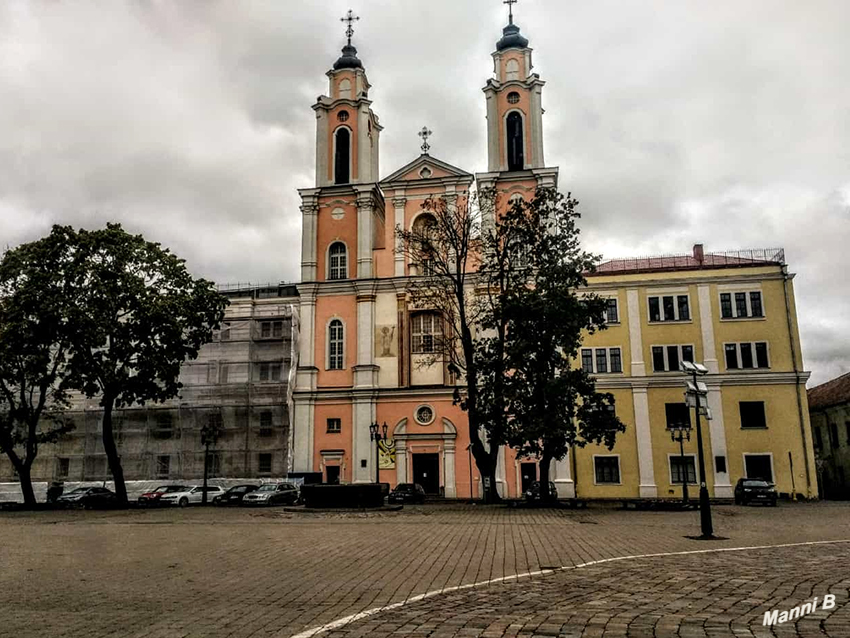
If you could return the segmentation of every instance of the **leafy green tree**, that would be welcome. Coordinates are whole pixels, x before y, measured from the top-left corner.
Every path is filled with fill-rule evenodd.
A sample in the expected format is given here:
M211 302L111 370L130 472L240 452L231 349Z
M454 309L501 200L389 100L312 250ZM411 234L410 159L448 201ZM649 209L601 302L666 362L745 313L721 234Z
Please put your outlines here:
M197 357L200 347L211 339L213 330L218 328L228 302L208 280L192 278L183 261L159 244L147 241L140 235L131 235L116 224L108 224L105 229L78 232L79 276L74 283L75 292L72 316L75 329L68 364L75 374L79 387L87 397L98 397L103 411L102 438L117 496L121 503L128 502L123 471L114 439L112 420L113 410L127 405L163 402L176 396L181 386L178 379L182 362Z
M70 318L71 283L75 276L77 265L75 250L76 234L71 228L56 226L48 237L7 250L0 262L0 451L6 454L18 474L25 505L32 507L36 502L31 480L31 469L41 445L54 442L72 428L61 416L68 403L68 391L74 380L66 364L74 330Z
M615 414L613 394L596 392L594 378L575 365L584 334L604 329L605 300L583 290L588 285L584 274L595 269L598 258L582 250L579 240L577 201L554 190L540 189L530 202L517 201L496 221L493 244L502 255L492 255L488 261L499 259L520 277L510 277L510 284L501 289L498 302L491 305L504 329L498 349L506 361L496 366L497 371L506 370L505 376L492 375L483 377L493 386L487 394L501 397L497 404L508 415L508 425L502 431L505 443L515 448L520 456L535 456L539 458L541 481L547 481L552 460L564 459L571 447L600 442L612 449L616 434L626 429ZM549 490L542 489L541 496L549 499Z

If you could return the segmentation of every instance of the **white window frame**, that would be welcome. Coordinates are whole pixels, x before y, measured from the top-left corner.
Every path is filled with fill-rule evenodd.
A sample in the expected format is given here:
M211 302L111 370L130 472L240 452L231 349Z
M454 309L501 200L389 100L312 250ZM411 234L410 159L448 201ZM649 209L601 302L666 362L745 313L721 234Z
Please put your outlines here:
M347 243L339 239L335 239L328 244L326 255L326 281L341 281L349 279L350 265L349 255L351 254ZM331 248L337 244L342 245L345 250L344 257L345 261L343 271L343 277L336 278L332 276L334 269L332 262Z
M668 477L669 485L673 487L679 487L683 485L682 483L674 483L672 477L672 459L681 459L683 455L676 453L668 453ZM695 482L686 481L688 486L700 485L699 467L697 461L697 455L693 453L685 453L683 457L692 459L694 463L695 473Z
M330 417L326 419L326 433L333 434L340 434L342 430L342 419L339 417ZM331 429L331 421L335 421L338 426L334 429Z
M765 302L765 296L761 288L720 288L718 291L718 304L720 321L760 320L766 319ZM747 316L742 316L738 315L737 305L735 301L735 293L744 293L746 296L746 304ZM752 308L751 293L759 293L761 297L761 306L762 314L759 316L752 316ZM724 317L722 310L722 294L729 294L731 297L732 317Z
M680 364L683 359L682 356L682 347L691 347L693 352L693 358L696 362L697 358L695 344L686 343L684 344L654 344L650 345L649 355L649 360L650 368L654 374L663 374L675 372L680 372L680 370L671 370L669 364L668 347L677 347ZM663 348L664 365L665 369L661 371L656 371L654 367L654 361L653 348Z
M346 358L347 332L347 327L345 322L339 317L334 316L329 319L325 328L326 342L325 351L325 358L326 370L346 370ZM342 326L342 358L341 367L337 368L331 368L331 324L335 321L339 321Z
M771 482L776 484L776 476L773 453L771 452L742 452L743 469L742 476L745 478L754 478L748 476L746 460L748 456L770 456L771 478Z
M691 301L690 292L685 290L680 290L676 291L665 291L663 292L655 291L647 293L646 301L647 323L655 325L662 324L685 323L692 323L694 315L694 307ZM672 296L674 299L674 319L668 320L663 318L664 311L663 302L663 297ZM678 297L682 296L687 297L689 318L684 320L679 318L679 310ZM655 321L651 317L650 300L656 297L659 301L659 310L661 318Z
M603 486L613 486L622 485L623 477L620 454L592 454L593 464L593 473L594 485ZM616 457L617 462L619 482L597 482L596 463L596 459L601 457L604 458Z
M592 371L588 374L613 374L617 375L624 374L625 367L624 362L623 348L617 344L612 346L598 347L583 347L579 348L579 367L582 367L582 351L587 350L591 350L592 354ZM611 349L618 349L620 352L620 372L611 372ZM607 372L597 372L597 350L605 350Z
M609 296L600 296L606 300L606 306L603 317L603 322L608 325L620 325L622 322L620 310L619 297L616 295ZM617 321L608 321L608 311L607 304L609 300L614 300L616 305Z
M442 319L439 313L431 311L415 312L410 318L410 349L411 355L435 355L440 353L441 349L440 342L444 335L443 330ZM420 339L420 344L423 343L422 337L426 336L430 336L432 340L432 348L430 351L416 350L414 346L417 335ZM415 332L414 329L417 319L422 327L422 318L426 316L431 316L431 332Z
M722 345L723 348L722 353L724 366L727 372L745 372L753 370L767 370L771 369L771 360L770 343L766 340L761 340L757 342L753 341L743 342L724 342ZM751 346L754 364L757 364L757 359L755 347L755 343L766 343L767 363L767 367L759 367L756 365L750 368L741 367L741 349L740 347L742 343L749 343ZM736 348L736 355L739 366L736 368L729 368L727 363L726 354L726 347L733 344Z

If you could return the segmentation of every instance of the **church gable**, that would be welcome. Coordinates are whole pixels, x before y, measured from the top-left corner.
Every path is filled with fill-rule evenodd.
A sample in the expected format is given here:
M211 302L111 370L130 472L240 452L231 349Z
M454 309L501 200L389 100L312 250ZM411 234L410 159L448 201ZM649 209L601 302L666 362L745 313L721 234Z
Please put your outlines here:
M380 182L384 184L432 179L455 178L472 178L471 174L447 163L427 155L421 155L420 157L399 169Z

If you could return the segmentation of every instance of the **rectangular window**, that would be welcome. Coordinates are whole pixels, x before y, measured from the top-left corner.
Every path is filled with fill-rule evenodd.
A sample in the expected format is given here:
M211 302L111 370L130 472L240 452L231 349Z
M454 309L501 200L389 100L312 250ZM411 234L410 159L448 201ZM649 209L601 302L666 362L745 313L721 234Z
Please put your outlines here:
M666 296L662 298L663 316L663 321L675 321L675 313L674 296Z
M582 349L581 353L582 359L582 369L586 372L590 374L594 373L593 366L593 351L590 349Z
M649 320L653 322L661 321L660 308L660 302L658 297L649 297Z
M616 298L607 298L606 317L606 321L609 323L619 323L618 307L618 303Z
M161 455L156 457L156 474L157 478L168 478L170 473L170 456L166 455Z
M689 300L687 295L681 295L677 297L677 303L678 315L677 319L682 321L686 321L690 319L689 304Z
M437 352L440 343L439 340L442 334L442 328L440 324L440 316L434 313L421 313L411 317L411 352L414 354L431 354Z
M822 450L823 446L822 432L819 426L814 427L815 439L815 446L818 450Z
M740 292L735 292L735 301L736 317L748 317L747 308L747 297L746 293Z
M281 338L283 329L283 321L261 322L261 338Z
M664 348L660 346L652 346L653 368L654 372L662 372L666 370L665 365Z
M746 478L759 479L773 483L773 478L771 456L768 454L745 454L745 468Z
M220 376L219 380L222 385L228 383L229 371L230 364L222 363L219 370Z
M742 430L751 428L762 429L767 427L764 402L760 401L740 401L739 406Z
M688 456L683 457L680 456L676 457L670 457L671 483L680 485L686 480L688 484L696 484L696 470L694 457Z
M207 384L214 384L218 382L217 373L217 368L215 362L211 362L207 364Z
M767 346L767 342L756 342L755 345L756 360L756 364L758 368L768 368L769 366Z
M261 338L271 338L271 322L261 322Z
M690 410L686 403L666 403L665 408L667 428L680 427L690 427Z
M752 317L763 317L763 311L761 293L759 292L750 292L750 308Z
M231 337L231 323L222 323L220 331L220 341L229 341Z
M687 345L683 345L681 348L682 356L682 360L685 361L694 362L694 352L693 346Z
M272 454L268 453L260 453L258 456L258 474L272 474Z
M720 297L721 315L722 318L733 318L732 302L731 293L721 293Z
M609 352L610 354L610 372L615 373L622 373L622 368L621 353L620 348L610 348ZM848 423L848 436L850 439L850 423Z
M281 373L281 364L274 362L265 362L259 364L259 381L279 381Z
M265 411L260 413L260 425L259 436L264 437L272 436L273 432L272 417L272 411Z
M167 412L161 412L157 414L153 433L154 438L161 439L170 439L173 435L173 426L171 414Z
M327 433L341 433L341 418L327 418Z
M57 470L56 474L58 478L66 478L69 476L70 462L70 458L63 458L59 457L57 460Z
M667 371L675 371L679 369L679 346L668 346L667 349Z
M619 456L594 456L596 483L601 484L620 484L620 479Z
M715 469L717 473L726 473L727 469L726 460L725 456L720 455L715 457Z
M727 369L738 369L738 363L737 348L735 344L725 344L725 351L726 365Z
M829 428L830 444L833 449L837 449L839 446L839 440L837 424L833 423L829 423Z
M753 352L751 343L740 343L740 351L741 357L740 362L741 368L754 368L754 363Z
M607 353L606 349L602 348L600 349L596 349L596 373L607 373L608 369L607 362Z

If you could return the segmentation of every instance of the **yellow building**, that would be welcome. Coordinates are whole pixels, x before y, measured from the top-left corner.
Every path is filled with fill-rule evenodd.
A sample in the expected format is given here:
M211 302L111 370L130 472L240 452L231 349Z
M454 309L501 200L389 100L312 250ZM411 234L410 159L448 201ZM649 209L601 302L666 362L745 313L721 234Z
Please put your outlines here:
M596 445L577 450L571 466L574 482L564 481L566 490L582 497L666 497L680 494L683 478L698 483L695 432L685 446L685 462L680 461L679 444L672 440L669 427L686 421L694 426L694 410L684 404L684 376L678 369L682 359L704 363L710 372L702 380L707 384L710 421L702 420L708 490L715 497L731 497L737 479L744 477L761 477L775 482L778 491L812 497L818 495L805 387L808 376L802 367L792 281L781 250L744 251L709 254L698 244L691 255L607 261L589 278L590 290L609 299L608 328L586 338L581 352L582 366L596 375L598 388L615 394L618 414L628 428L611 451Z

